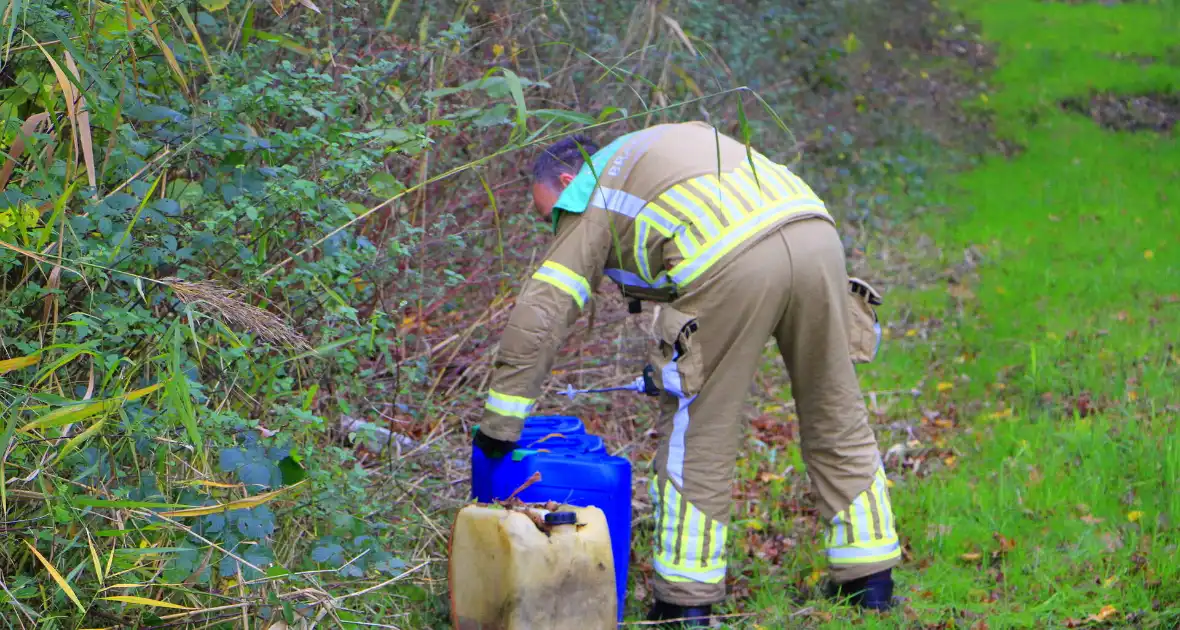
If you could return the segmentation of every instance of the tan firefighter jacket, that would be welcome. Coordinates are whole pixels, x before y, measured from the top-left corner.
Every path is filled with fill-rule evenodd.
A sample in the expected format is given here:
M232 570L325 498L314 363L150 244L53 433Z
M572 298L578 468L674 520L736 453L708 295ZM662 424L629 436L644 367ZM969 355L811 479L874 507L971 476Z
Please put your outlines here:
M556 236L540 266L521 291L504 331L480 428L491 438L518 441L525 417L529 415L554 362L556 352L604 275L616 283L626 297L665 303L754 242L788 222L809 217L832 218L814 191L791 171L702 122L659 125L621 137L595 153L561 194L554 210Z

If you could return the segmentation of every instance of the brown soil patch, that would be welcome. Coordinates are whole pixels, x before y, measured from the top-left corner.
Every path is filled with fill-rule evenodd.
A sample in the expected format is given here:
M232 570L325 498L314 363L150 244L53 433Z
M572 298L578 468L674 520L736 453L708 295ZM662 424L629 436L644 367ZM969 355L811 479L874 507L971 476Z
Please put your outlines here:
M1180 94L1152 94L1128 96L1111 94L1098 94L1085 98L1068 99L1061 104L1065 110L1086 115L1105 128L1115 131L1152 131L1160 133L1169 133L1180 119Z

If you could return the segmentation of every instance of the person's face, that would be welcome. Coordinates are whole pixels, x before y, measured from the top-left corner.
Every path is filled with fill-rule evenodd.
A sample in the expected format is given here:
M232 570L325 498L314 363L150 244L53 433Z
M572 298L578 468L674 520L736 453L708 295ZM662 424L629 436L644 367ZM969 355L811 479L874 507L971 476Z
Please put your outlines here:
M574 177L571 173L560 173L557 186L542 182L533 183L532 190L534 207L541 218L547 221L551 219L553 208L562 192L567 187Z

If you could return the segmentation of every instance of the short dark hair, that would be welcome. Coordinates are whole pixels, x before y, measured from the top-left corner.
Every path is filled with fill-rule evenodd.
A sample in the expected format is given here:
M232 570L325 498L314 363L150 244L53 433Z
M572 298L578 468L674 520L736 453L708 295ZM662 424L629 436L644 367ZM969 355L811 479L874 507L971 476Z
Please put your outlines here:
M551 185L557 185L559 175L563 173L576 174L584 162L583 149L587 155L592 155L597 152L598 146L588 136L577 134L562 139L544 150L535 160L532 171L534 182L541 182Z

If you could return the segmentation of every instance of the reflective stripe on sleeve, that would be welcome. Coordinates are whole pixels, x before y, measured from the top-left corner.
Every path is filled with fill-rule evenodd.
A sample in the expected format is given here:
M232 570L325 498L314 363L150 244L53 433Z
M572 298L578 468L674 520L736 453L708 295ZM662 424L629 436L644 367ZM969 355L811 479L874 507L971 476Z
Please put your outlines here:
M504 416L525 419L531 411L536 400L523 397L503 394L494 390L489 390L488 398L485 405L485 409Z
M570 295L577 304L579 308L583 308L589 299L591 290L588 280L563 265L547 260L532 277L537 280L545 282L557 288Z

